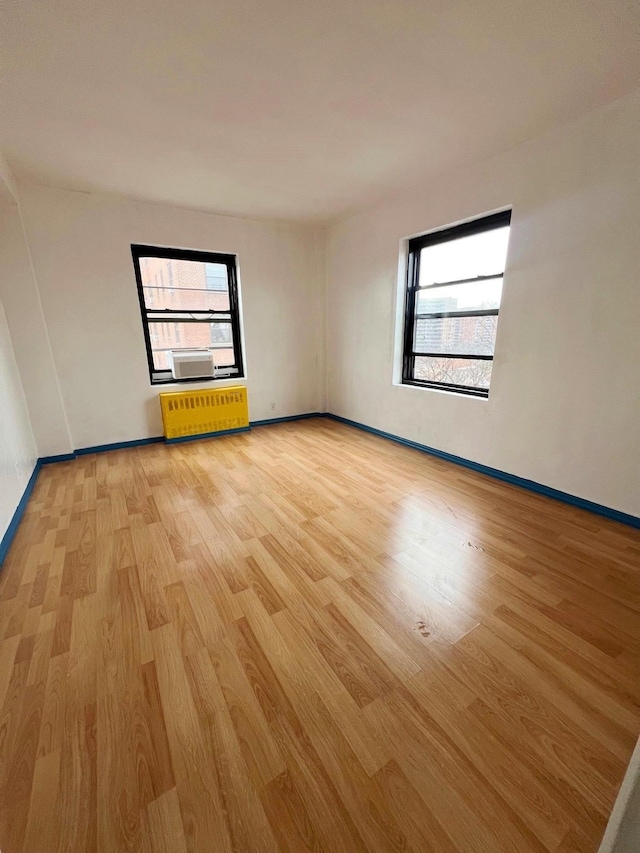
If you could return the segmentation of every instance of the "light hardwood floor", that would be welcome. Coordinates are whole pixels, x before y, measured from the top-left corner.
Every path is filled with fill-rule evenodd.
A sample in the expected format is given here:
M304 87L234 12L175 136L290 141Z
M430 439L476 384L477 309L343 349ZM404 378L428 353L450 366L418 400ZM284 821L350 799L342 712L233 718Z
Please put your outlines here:
M640 533L322 418L255 429L252 433L167 448L161 444L85 457L44 468L0 578L0 849L5 853L160 851L165 853L397 851L467 853L596 851L640 727Z

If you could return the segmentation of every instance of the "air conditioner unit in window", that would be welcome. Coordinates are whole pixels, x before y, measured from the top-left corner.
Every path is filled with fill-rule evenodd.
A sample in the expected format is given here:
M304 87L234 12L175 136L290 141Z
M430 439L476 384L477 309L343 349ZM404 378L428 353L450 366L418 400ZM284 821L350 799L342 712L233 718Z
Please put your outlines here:
M171 350L168 354L168 358L173 377L176 379L186 379L209 378L213 377L215 373L215 369L213 359L213 354L210 350L204 349L193 349L191 350Z

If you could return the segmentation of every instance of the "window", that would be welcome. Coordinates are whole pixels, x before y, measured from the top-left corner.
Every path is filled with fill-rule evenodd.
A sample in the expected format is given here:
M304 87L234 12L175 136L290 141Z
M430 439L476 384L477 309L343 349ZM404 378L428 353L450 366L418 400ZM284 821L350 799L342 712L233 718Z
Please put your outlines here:
M236 258L232 255L132 245L132 253L140 303L151 384L190 380L173 380L169 364L168 353L173 350L209 349L213 354L214 363L225 377L240 377L244 375L241 344ZM167 268L167 287L162 271Z
M405 310L405 326L402 379L403 383L484 397L488 396L490 383L510 224L511 212L506 211L409 240Z

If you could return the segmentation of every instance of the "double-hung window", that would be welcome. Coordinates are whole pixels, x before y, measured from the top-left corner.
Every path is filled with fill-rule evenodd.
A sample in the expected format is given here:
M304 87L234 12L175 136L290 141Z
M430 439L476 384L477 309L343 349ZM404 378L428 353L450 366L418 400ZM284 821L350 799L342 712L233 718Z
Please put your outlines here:
M410 239L408 253L402 382L408 384L484 397L488 396L491 376L509 233L511 212L505 211L456 226Z
M173 380L168 355L170 351L205 349L212 351L218 377L240 377L244 376L241 346L240 318L236 260L234 255L136 245L132 245L132 254L138 290L151 384L193 380Z

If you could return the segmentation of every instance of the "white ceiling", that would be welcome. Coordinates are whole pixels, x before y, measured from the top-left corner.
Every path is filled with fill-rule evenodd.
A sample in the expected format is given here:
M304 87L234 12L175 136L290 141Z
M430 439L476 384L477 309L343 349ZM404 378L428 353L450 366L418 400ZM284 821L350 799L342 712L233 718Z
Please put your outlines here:
M638 0L54 0L3 0L2 150L16 174L67 187L121 193L137 198L234 214L325 220L376 200L400 185L482 159L621 96L639 85Z

